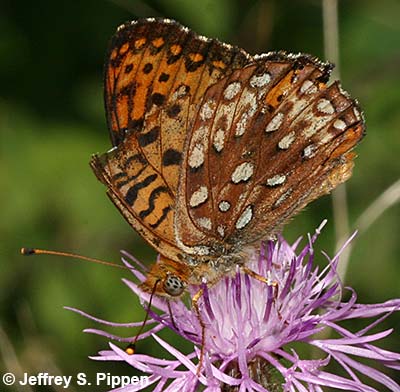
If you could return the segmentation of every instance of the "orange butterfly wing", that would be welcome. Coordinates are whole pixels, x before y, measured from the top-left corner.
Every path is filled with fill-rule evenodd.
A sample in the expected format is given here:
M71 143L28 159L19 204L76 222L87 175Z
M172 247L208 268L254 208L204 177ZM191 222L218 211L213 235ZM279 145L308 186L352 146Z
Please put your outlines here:
M176 241L174 230L175 214L174 210L183 154L188 133L202 98L209 87L225 76L242 67L252 59L242 50L199 36L175 22L167 20L148 19L125 24L119 28L111 43L105 70L105 102L108 124L114 149L100 157L95 155L90 163L97 176L108 188L108 195L131 225L161 254L175 260L181 259L182 248Z

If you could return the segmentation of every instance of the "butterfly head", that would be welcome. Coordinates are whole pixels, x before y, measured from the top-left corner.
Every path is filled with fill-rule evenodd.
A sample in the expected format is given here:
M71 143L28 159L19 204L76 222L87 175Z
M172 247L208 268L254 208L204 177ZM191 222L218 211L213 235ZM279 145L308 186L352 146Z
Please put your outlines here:
M189 271L187 265L166 258L160 255L158 262L153 265L147 276L145 281L139 287L144 291L149 292L159 296L173 298L178 298L184 293L187 286Z

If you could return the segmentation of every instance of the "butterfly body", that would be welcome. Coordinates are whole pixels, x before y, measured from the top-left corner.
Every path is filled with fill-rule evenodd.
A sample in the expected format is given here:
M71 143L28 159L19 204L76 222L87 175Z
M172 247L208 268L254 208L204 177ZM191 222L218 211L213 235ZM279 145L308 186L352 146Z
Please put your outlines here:
M354 155L351 151L363 136L364 123L357 104L341 88L338 82L327 85L331 66L306 55L275 52L253 57L242 50L195 34L172 20L146 19L122 25L112 40L105 70L105 104L113 149L101 156L94 156L90 164L97 176L108 188L108 195L127 220L162 256L151 270L143 288L161 295L172 297L179 296L187 284L213 283L243 263L247 249L260 239L277 233L286 221L311 201L327 193L350 177Z

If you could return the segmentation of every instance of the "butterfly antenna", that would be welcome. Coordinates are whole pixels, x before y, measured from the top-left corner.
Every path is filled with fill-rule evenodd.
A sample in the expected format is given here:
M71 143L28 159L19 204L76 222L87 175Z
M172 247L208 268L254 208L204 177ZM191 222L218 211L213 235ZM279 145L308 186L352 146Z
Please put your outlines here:
M126 347L125 351L128 355L132 355L136 353L136 343L141 334L142 333L147 322L149 317L149 314L153 298L155 294L158 283L162 280L157 280L155 283L151 292L148 304L146 311L146 314L142 324L138 332L132 342Z
M36 255L50 255L61 256L70 258L74 258L94 263L103 265L110 266L121 269L126 269L130 270L129 267L105 261L76 254L67 252L61 252L57 251L47 250L32 248L21 248L20 253L25 256Z
M179 331L177 326L174 320L173 314L171 306L170 301L168 301L167 304L170 317L171 321L171 322L173 326L176 331Z

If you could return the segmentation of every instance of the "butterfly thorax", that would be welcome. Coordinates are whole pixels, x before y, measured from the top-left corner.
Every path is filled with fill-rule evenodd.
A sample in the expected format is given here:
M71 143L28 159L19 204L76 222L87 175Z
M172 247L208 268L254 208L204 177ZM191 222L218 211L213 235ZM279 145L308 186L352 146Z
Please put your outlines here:
M148 273L145 281L141 285L141 289L147 292L156 294L160 296L169 298L180 297L189 285L200 286L203 282L210 286L217 282L222 276L226 276L235 273L237 267L243 266L249 258L249 253L252 249L248 248L239 252L215 256L202 257L184 256L182 261L172 260L161 255Z
M208 286L212 285L218 281L221 277L235 274L237 266L243 266L249 258L249 254L250 248L233 253L225 254L213 257L203 258L197 261L196 266L190 269L190 274L188 278L188 283L194 285L199 285L206 282Z

